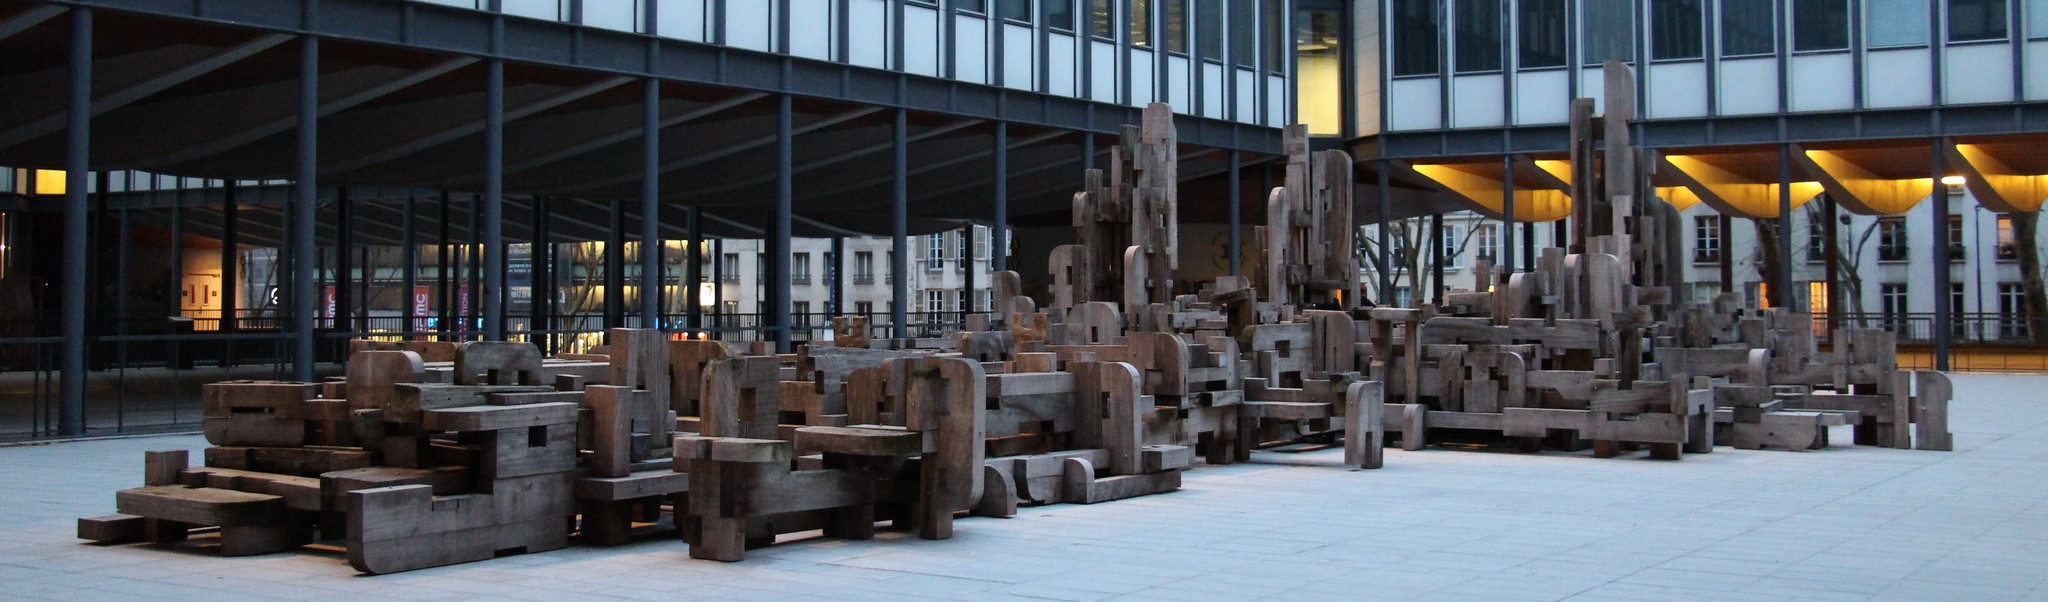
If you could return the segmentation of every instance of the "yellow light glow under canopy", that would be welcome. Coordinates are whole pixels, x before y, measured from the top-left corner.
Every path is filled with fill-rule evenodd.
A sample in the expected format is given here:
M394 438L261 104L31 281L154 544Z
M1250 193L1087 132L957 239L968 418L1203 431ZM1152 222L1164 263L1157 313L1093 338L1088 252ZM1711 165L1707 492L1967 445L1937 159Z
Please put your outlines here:
M1413 165L1414 171L1462 197L1473 205L1473 209L1491 218L1504 219L1503 195L1504 187L1501 180L1474 174L1450 165ZM1521 222L1547 222L1566 218L1571 215L1571 202L1568 192L1551 189L1533 189L1519 188L1514 192L1515 206L1515 220Z

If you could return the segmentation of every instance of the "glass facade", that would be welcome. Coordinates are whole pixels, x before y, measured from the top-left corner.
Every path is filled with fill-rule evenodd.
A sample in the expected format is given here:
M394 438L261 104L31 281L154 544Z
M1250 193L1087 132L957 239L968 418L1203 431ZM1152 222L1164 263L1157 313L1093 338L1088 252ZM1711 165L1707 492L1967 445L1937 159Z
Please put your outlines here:
M1651 4L1651 50L1653 60L1684 59L1694 59L1703 57L1703 8L1701 0L1663 0Z
M1872 48L1911 46L1923 46L1928 43L1929 21L1928 3L1922 0L1869 0L1865 14L1867 45Z
M1584 0L1581 4L1582 8L1581 21L1583 25L1583 65L1599 65L1611 60L1634 62L1634 3L1629 0Z
M2005 0L1948 0L1948 39L1952 42L1960 42L2007 39L2008 35L2008 14Z
M1776 52L1774 4L1773 0L1720 0L1720 55L1730 57L1772 54Z
M1813 51L1844 50L1849 47L1848 8L1847 0L1793 0L1792 34L1793 50L1802 52Z
M1523 0L1517 3L1517 59L1519 67L1524 69L1537 68L1564 67L1567 63L1568 41L1568 16L1565 0Z
M1456 71L1462 73L1497 71L1501 69L1502 55L1502 45L1501 0L1454 0L1453 20L1456 30Z
M1393 76L1436 75L1440 70L1441 23L1438 10L1440 3L1429 0L1394 0L1390 7L1391 19L1388 30L1393 42Z
M1338 136L1343 134L1343 35L1341 11L1316 11L1296 12L1296 59L1299 120L1307 126L1310 134L1317 136Z

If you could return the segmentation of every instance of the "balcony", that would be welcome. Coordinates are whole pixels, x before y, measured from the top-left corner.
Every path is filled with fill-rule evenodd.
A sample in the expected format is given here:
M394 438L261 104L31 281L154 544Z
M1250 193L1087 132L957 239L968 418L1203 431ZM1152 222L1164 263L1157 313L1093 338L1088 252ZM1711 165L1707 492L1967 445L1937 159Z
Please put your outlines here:
M1996 251L1996 259L1999 261L2014 261L2017 259L2016 248L2013 244L2009 243L1998 244Z
M1878 257L1879 261L1898 262L1908 261L1909 255L1907 246L1903 244L1897 244L1893 245L1881 245L1878 249Z
M1693 262L1697 264L1719 264L1722 259L1722 254L1719 249L1695 249L1693 253Z
M813 283L810 274L798 274L791 277L791 284L797 286L807 286Z
M726 273L719 276L719 280L721 283L732 284L736 284L740 282L740 276L733 273Z
M871 273L861 273L853 275L853 283L857 285L872 284L875 282L875 276Z

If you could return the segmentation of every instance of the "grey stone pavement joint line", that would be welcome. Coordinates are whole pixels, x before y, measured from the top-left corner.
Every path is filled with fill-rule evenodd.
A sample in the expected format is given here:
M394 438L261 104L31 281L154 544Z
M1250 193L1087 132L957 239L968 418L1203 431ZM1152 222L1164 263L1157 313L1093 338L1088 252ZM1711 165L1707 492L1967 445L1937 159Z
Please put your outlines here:
M644 539L618 548L584 547L376 577L359 576L332 547L250 558L222 558L198 547L96 546L73 538L76 517L112 513L114 490L140 485L143 450L205 447L196 434L0 447L0 594L0 598L32 600L456 599L559 600L1160 600L1828 600L2048 600L2048 376L1956 375L1952 422L1957 452L1910 451L1841 445L1811 453L1719 449L1676 462L1557 453L1534 455L1441 449L1387 452L1386 469L1345 471L1340 451L1255 455L1256 463L1194 469L1179 492L1088 506L1064 505L1024 510L1012 519L963 518L952 540L926 541L887 531L866 542L805 538L750 552L748 561L730 564L688 559L686 545L669 537ZM1849 441L1846 426L1832 439Z

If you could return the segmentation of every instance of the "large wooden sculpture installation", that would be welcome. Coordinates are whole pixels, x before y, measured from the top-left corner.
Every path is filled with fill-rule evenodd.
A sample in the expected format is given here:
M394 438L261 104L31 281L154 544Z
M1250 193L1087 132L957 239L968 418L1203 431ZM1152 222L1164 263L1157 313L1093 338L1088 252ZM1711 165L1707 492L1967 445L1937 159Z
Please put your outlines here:
M1380 468L1389 433L1410 451L1457 432L1482 432L1531 450L1547 446L1611 457L1639 448L1668 460L1722 446L1802 450L1828 446L1830 426L1853 426L1855 444L1950 450L1945 374L1898 371L1890 333L1840 328L1823 354L1805 313L1743 307L1732 294L1698 306L1677 302L1676 212L1647 198L1641 156L1628 142L1627 68L1611 65L1607 116L1597 118L1586 100L1572 105L1574 237L1569 248L1547 248L1525 272L1481 268L1471 287L1419 308L1372 307L1362 296L1353 236L1352 160L1343 151L1310 152L1305 127L1284 128L1285 182L1270 192L1252 275L1178 281L1177 147L1171 108L1156 103L1124 131L1105 169L1089 171L1073 201L1076 243L1055 248L1044 309L1011 271L994 275L991 314L971 317L964 331L912 339L872 339L865 316L834 318L835 339L782 355L640 329L614 329L593 353L546 358L527 343L353 342L345 376L320 383L229 381L205 387L203 465L179 449L145 454L143 486L116 493L117 514L78 520L79 537L96 541L176 543L200 533L224 555L269 554L323 541L346 548L349 562L364 573L388 573L582 544L613 545L672 529L699 559L734 561L793 532L866 540L884 523L928 539L950 538L957 515L1013 516L1025 505L1101 502L1176 490L1189 467L1252 460L1254 450L1342 445L1345 467Z

